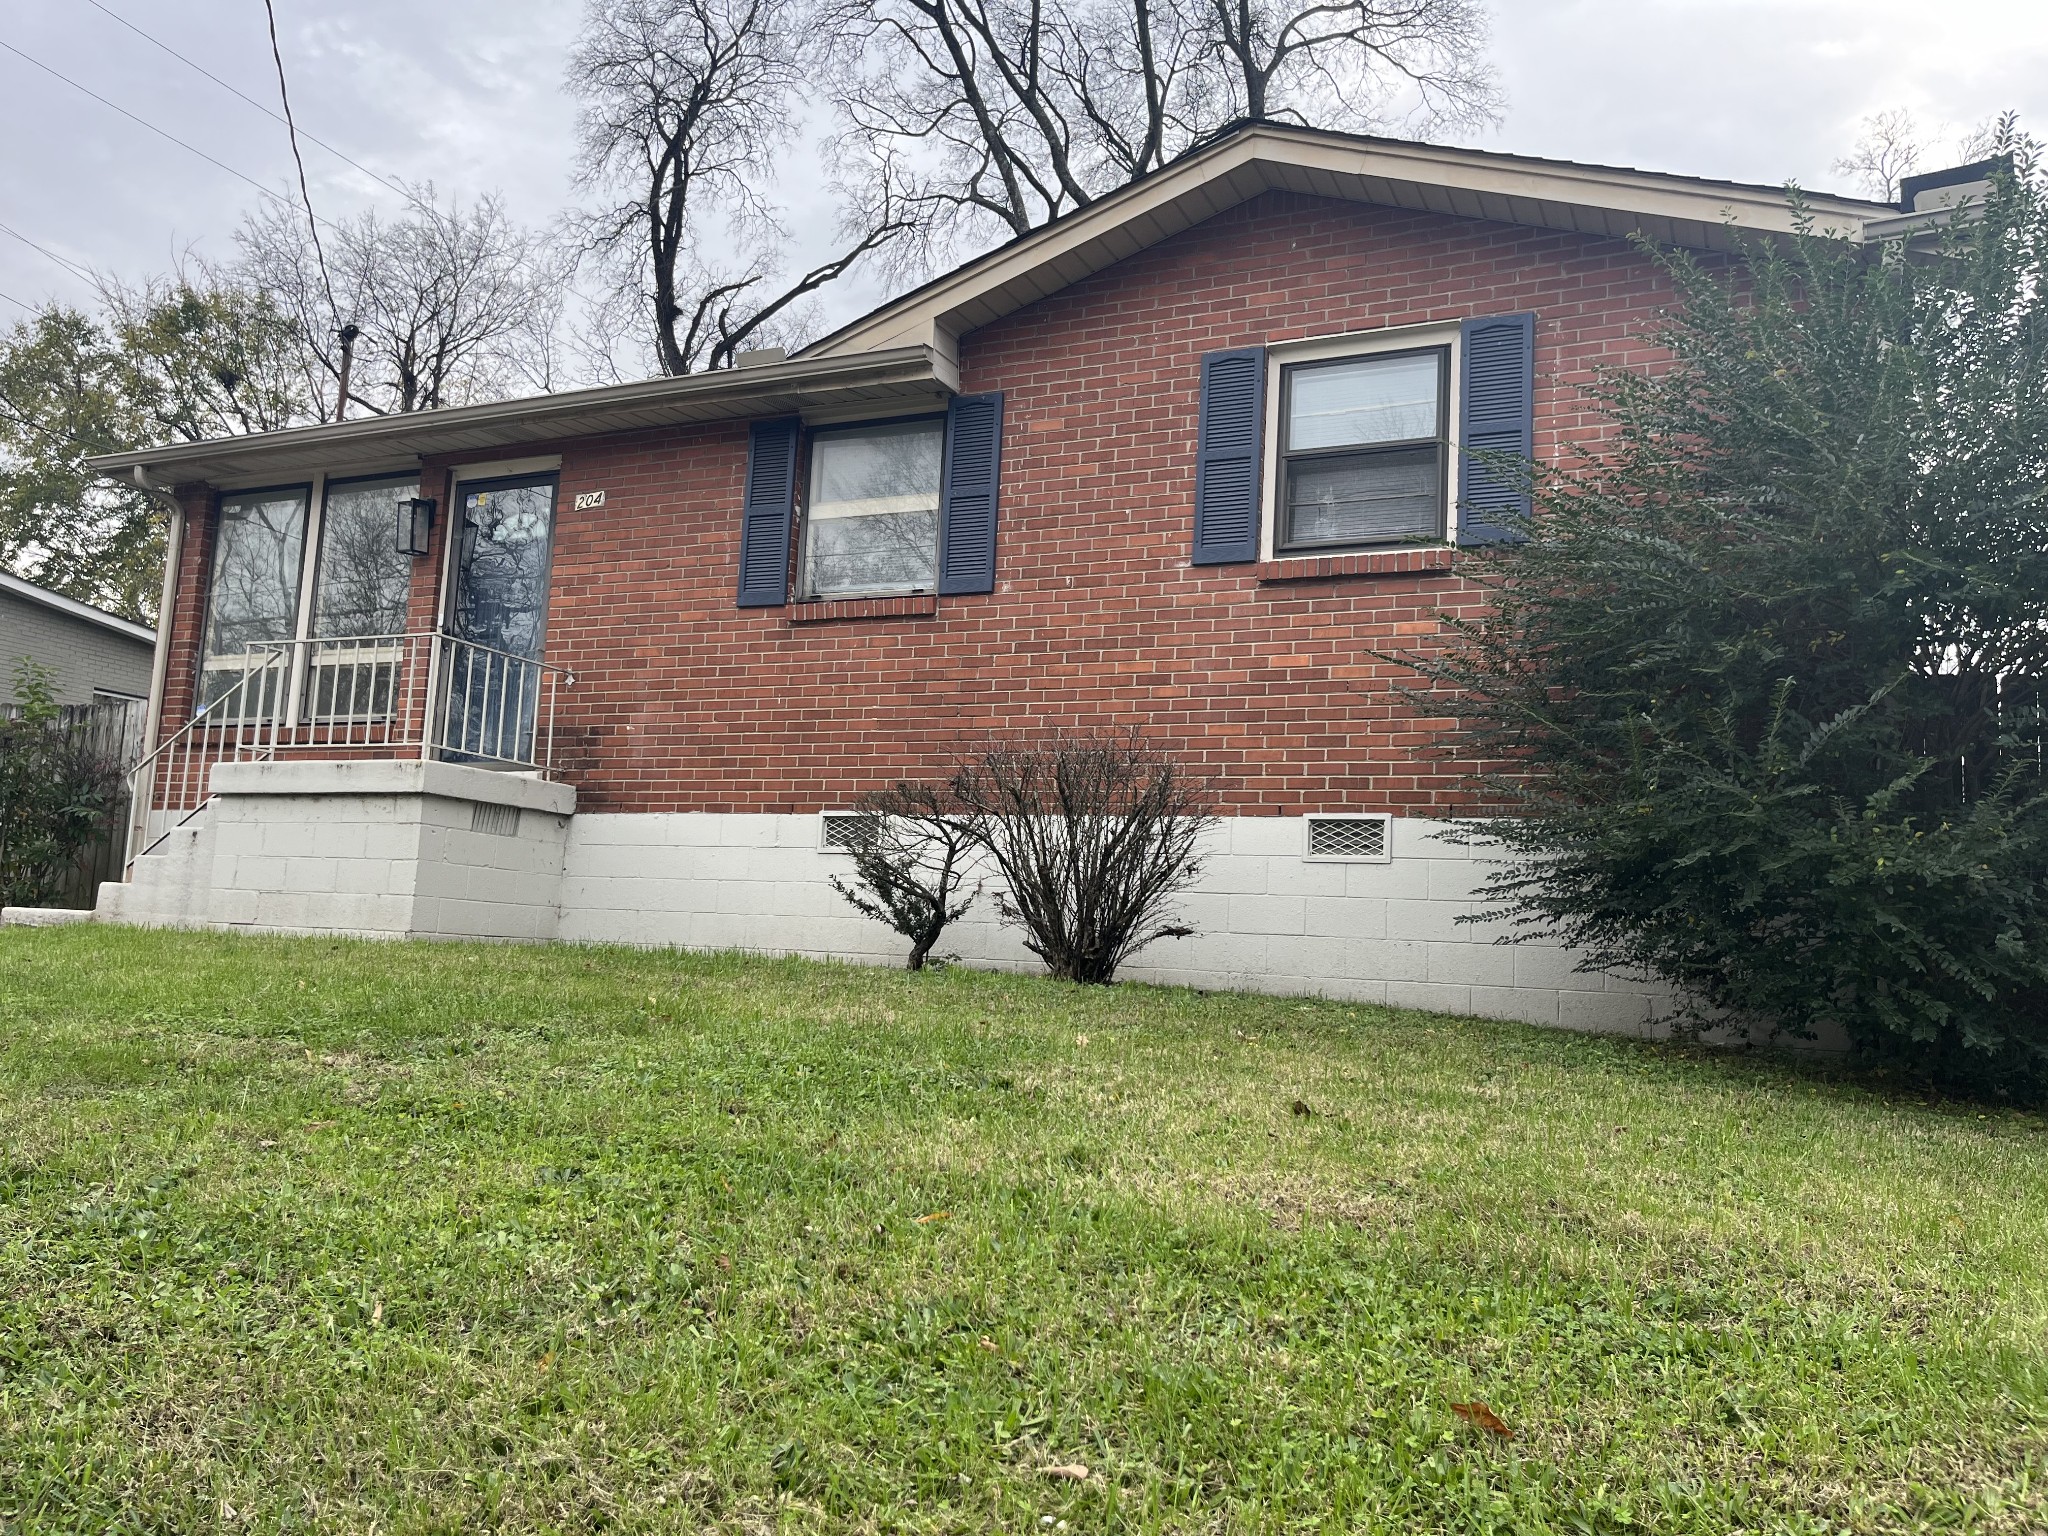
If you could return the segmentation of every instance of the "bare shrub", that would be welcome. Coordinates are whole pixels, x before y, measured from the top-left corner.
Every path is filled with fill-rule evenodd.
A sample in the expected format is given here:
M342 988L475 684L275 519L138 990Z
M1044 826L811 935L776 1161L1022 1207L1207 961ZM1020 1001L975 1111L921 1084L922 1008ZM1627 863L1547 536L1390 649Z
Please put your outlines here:
M1216 821L1212 784L1171 751L1132 732L1057 733L1031 742L991 744L957 766L950 788L969 836L1001 874L1007 887L995 896L1002 919L1023 929L1026 944L1058 979L1107 984L1125 960L1156 939L1188 936L1194 931L1173 921L1173 898L1200 877L1199 839Z
M846 845L855 863L855 886L833 877L831 883L860 913L888 925L912 942L906 969L921 971L944 929L966 912L980 892L978 886L962 895L973 845L967 824L950 810L948 790L943 786L903 781L858 799Z

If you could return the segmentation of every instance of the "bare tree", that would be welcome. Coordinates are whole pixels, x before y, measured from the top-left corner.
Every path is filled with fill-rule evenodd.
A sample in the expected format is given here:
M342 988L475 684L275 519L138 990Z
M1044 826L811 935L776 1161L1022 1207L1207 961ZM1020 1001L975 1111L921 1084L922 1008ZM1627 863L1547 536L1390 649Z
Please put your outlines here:
M325 238L326 272L304 224L284 205L268 203L247 215L238 235L240 277L274 296L301 334L305 380L323 421L341 414L339 386L345 368L341 326L356 329L346 404L377 414L426 410L552 387L555 365L554 335L566 276L541 236L514 223L494 195L467 206L439 204L430 184L411 189L409 211L389 220L370 209L331 228Z
M1860 189L1875 201L1892 202L1898 198L1900 182L1918 169L1928 149L1909 109L1897 108L1879 112L1863 120L1861 135L1850 153L1832 162L1834 172L1851 177Z
M854 861L856 885L832 877L832 886L863 915L888 925L912 942L906 969L921 971L945 928L965 914L980 891L978 886L963 895L973 843L968 823L953 811L946 787L903 781L860 798L846 846Z
M1131 731L1055 734L1035 741L991 744L958 765L950 786L969 836L1000 872L1005 886L995 896L1000 916L1023 930L1026 944L1059 979L1108 984L1124 960L1155 940L1194 932L1173 920L1173 900L1201 875L1200 838L1217 823L1212 786L1175 753Z
M651 319L652 349L661 372L675 374L730 365L738 350L783 338L800 301L912 227L899 203L894 167L884 155L843 210L839 254L778 287L788 230L764 191L801 120L800 100L824 56L813 13L797 0L588 0L584 33L572 57L568 85L582 99L580 177L583 185L617 195L611 206L575 221L574 233L584 252L598 259L612 297L632 301Z
M1892 108L1864 118L1859 137L1850 153L1832 162L1831 170L1851 178L1866 195L1877 201L1896 202L1903 181L1935 158L1935 164L1966 165L1993 155L2018 132L2016 113L1987 117L1968 130L1957 132L1944 125L1923 131L1908 108Z
M1425 132L1494 120L1499 100L1482 61L1487 21L1481 0L1063 0L825 0L834 7L831 31L847 54L836 99L846 127L837 144L843 163L921 167L898 193L898 204L915 211L937 251L994 233L1018 236L1113 192L1245 118L1269 119L1336 128Z

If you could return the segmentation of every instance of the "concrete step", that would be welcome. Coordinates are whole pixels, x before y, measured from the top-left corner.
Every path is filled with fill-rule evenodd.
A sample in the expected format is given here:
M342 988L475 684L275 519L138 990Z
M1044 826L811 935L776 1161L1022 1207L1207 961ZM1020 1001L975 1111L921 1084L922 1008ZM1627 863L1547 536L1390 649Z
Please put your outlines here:
M27 927L56 927L91 921L95 918L95 911L86 909L48 908L21 906L0 907L0 926Z
M208 921L214 838L209 806L182 825L171 829L151 849L133 860L126 881L101 883L94 913L100 921L159 927L201 927Z

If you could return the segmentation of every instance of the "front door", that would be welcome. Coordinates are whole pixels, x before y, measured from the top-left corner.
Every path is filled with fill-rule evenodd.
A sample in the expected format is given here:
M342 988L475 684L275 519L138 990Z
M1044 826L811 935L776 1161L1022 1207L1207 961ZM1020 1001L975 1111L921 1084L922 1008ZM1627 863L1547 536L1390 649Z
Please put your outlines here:
M523 765L534 763L536 723L541 700L543 651L556 480L551 474L460 485L449 618L451 636L446 661L444 756L461 761Z

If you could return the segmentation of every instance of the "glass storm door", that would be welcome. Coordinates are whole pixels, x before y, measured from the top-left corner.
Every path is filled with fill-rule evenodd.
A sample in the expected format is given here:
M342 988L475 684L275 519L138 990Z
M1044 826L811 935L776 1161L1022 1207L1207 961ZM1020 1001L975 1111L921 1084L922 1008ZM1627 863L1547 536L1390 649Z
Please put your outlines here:
M447 660L444 755L458 760L520 764L533 762L534 732L539 700L555 490L553 475L463 485L461 489L450 612L451 643Z

